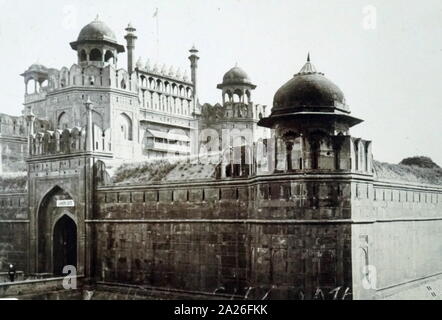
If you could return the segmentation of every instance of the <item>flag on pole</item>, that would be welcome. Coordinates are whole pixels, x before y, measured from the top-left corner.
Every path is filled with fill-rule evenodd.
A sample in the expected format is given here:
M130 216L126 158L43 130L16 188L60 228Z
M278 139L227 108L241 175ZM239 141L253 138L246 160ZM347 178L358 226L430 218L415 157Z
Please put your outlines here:
M154 14L153 13L153 18L156 18L158 15L158 8L156 8Z

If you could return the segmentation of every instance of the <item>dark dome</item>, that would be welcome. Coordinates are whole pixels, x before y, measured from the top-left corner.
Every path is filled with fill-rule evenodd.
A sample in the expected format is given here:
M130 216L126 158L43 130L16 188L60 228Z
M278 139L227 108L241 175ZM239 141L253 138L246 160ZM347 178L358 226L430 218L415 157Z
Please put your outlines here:
M117 42L115 34L105 23L96 19L96 20L85 26L81 31L78 37L78 42L82 41L97 40L104 40L112 42Z
M345 105L345 98L343 93L340 88L331 81L325 77L322 73L316 72L315 68L308 61L303 69L277 91L274 98L274 105L273 112L277 112L280 109L293 109L309 107L339 107L343 108Z
M345 98L343 93L338 86L324 76L324 74L316 71L315 67L310 62L310 58L308 55L307 62L301 70L301 71L279 89L275 95L272 111L270 116L259 121L258 125L270 128L273 128L275 124L289 120L294 125L302 125L314 121L325 121L329 123L342 123L349 127L353 126L361 122L361 120L351 116L349 108L346 104Z
M237 66L235 66L235 67L231 69L224 75L223 80L223 84L240 84L242 83L247 84L251 84L251 81L248 76L246 72Z

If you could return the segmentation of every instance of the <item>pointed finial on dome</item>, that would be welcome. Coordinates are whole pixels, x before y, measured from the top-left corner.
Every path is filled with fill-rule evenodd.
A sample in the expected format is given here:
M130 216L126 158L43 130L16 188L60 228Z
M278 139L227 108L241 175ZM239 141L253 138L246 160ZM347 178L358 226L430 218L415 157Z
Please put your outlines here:
M99 15L98 12L95 18L95 21L99 21Z
M238 62L235 62L235 68L239 67L238 66Z
M194 43L192 47L189 51L190 53L195 54L199 52L196 48Z
M295 75L315 74L317 73L319 74L323 74L319 72L318 73L314 65L311 63L310 52L308 52L307 61L298 74Z

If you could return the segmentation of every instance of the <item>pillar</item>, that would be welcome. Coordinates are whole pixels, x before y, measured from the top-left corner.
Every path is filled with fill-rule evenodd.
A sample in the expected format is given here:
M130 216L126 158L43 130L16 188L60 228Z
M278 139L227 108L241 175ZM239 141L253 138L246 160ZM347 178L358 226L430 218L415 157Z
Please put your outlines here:
M92 115L93 105L89 97L88 98L88 99L85 104L85 105L87 112L87 119L86 138L86 150L84 151L88 151L92 152L94 148L93 140Z

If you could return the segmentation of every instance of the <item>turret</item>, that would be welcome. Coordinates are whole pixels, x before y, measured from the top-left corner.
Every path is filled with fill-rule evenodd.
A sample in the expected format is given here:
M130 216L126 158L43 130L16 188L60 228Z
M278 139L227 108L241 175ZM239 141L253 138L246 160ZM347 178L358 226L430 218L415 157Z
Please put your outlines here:
M277 171L305 170L310 171L334 171L338 170L371 172L371 156L370 141L359 143L359 139L355 139L350 136L349 129L363 121L350 115L350 110L347 104L343 93L338 86L328 79L312 65L309 55L303 68L275 93L273 108L270 116L260 120L258 125L269 128L274 129L274 136L276 143L276 152L275 167Z
M191 63L191 80L194 86L194 88L192 96L194 105L194 109L193 111L195 114L198 96L197 93L197 72L198 66L199 56L197 55L199 51L193 46L191 50L189 52L192 54L188 57Z
M137 38L136 34L135 36L136 29L129 23L128 27L125 29L127 33L125 37L125 38L127 42L127 54L128 64L127 69L130 76L133 72L134 68L134 55L135 45Z

